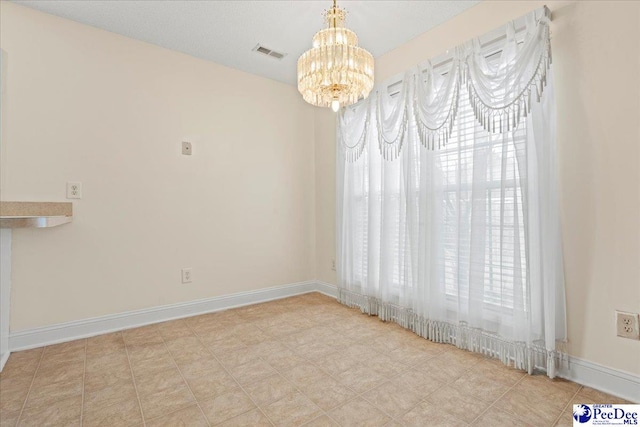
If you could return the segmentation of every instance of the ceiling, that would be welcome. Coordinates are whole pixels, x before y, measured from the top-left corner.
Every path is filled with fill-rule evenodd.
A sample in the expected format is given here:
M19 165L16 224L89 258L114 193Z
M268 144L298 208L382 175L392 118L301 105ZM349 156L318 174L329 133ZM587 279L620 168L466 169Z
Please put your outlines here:
M299 56L310 47L313 34L324 27L322 12L332 5L330 0L318 1L305 0L289 1L170 1L140 0L136 1L90 0L13 0L19 4L123 35L289 84L296 85L296 63ZM341 0L337 3L348 11L346 26L358 33L360 45L377 57L399 46L418 35L440 24L480 1L371 1ZM280 60L251 51L258 43L270 49L288 54Z

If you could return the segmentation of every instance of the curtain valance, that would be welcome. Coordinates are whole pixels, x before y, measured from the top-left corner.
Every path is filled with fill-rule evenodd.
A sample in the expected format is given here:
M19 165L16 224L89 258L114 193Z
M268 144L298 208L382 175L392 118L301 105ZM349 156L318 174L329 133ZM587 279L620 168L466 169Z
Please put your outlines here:
M442 148L450 138L457 116L461 102L469 103L472 111L482 128L491 133L499 133L513 131L531 111L531 102L540 102L547 80L547 74L551 61L549 10L545 7L526 16L524 28L517 31L515 22L507 23L500 41L490 43L491 51L487 50L477 38L454 48L453 53L444 65L434 66L431 61L406 71L399 84L383 84L366 99L352 107L343 109L339 116L339 142L347 161L356 161L369 141L377 142L382 158L392 160L398 157L406 141L408 128L415 127L422 146L429 149ZM499 60L493 61L486 57L499 53ZM389 87L398 88L390 94ZM468 96L460 96L464 90Z

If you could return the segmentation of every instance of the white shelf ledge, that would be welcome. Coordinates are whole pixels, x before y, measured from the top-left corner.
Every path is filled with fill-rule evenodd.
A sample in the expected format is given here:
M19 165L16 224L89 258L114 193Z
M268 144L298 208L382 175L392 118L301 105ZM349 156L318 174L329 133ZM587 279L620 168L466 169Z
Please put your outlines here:
M72 222L72 216L0 216L0 228L49 228Z

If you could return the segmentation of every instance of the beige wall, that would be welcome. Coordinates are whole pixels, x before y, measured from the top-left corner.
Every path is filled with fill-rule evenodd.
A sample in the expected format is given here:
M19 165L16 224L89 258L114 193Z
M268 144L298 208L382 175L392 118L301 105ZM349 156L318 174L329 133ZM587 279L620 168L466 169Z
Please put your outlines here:
M640 342L616 337L614 310L640 312L640 106L640 2L586 1L581 2L505 1L484 1L449 21L384 55L376 60L376 78L380 82L473 37L481 35L544 4L552 10L552 37L558 120L559 171L568 307L569 352L576 357L640 375ZM334 235L334 229L325 215L333 216L332 212L318 210L318 243L317 260L325 260L334 256L332 247L320 244L320 234ZM326 142L316 141L316 178L333 176L335 168L327 159L319 161L318 146L335 144L328 133ZM317 184L319 196L322 184Z
M84 198L74 202L74 223L56 228L15 230L13 236L13 269L11 329L16 331L68 321L313 279L315 259L314 130L314 109L303 102L296 88L2 1L1 5L0 40L7 54L6 109L3 140L1 196L3 200L65 201L65 181L82 181ZM193 284L180 284L180 268L193 267ZM180 145L183 138L193 142L193 156L181 156Z
M321 281L332 284L337 284L336 271L332 269L332 264L335 260L336 238L335 232L336 180L336 143L336 115L329 109L323 109L317 108L315 112L315 168L316 212L316 278Z

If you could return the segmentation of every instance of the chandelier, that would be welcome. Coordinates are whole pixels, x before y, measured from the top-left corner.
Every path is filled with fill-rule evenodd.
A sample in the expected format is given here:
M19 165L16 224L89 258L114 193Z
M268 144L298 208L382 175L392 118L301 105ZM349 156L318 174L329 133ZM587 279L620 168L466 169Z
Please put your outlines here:
M371 54L363 48L358 47L358 38L354 32L344 27L346 11L338 7L335 0L333 0L333 7L324 13L328 27L316 33L313 38L313 47L301 55L297 62L298 89L306 102L316 106L331 107L334 112L338 111L340 107L353 104L362 98L366 98L373 87L374 81L374 60Z

